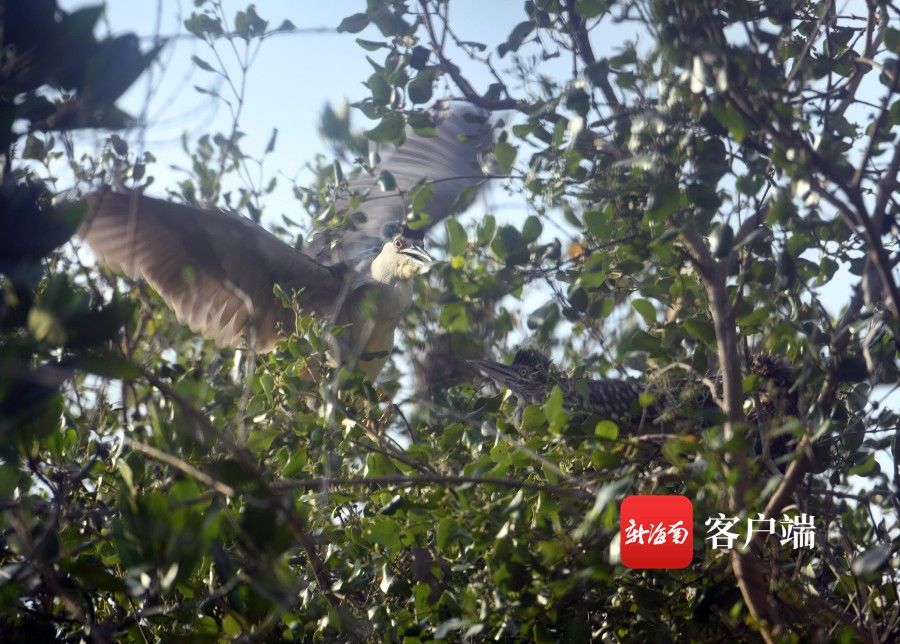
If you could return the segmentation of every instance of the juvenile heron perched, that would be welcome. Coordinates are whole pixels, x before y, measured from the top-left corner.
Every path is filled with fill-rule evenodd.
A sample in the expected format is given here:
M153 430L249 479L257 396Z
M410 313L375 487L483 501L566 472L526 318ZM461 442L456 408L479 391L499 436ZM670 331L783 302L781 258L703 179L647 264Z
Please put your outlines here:
M576 416L592 415L614 420L640 419L642 411L637 401L642 390L633 382L613 379L581 380L570 378L555 368L546 356L532 349L520 349L515 355L511 365L482 360L472 360L468 362L485 376L506 387L518 397L518 406L516 412L516 422L520 424L522 411L526 405L544 403L555 384L562 390L566 410Z
M485 180L477 156L491 141L484 114L446 109L434 114L436 135L428 137L409 132L404 143L370 174L349 182L347 193L337 202L337 211L346 210L347 225L336 231L319 231L306 253L297 250L249 220L225 211L209 211L130 193L103 190L88 197L89 213L78 232L102 262L152 285L181 320L194 330L224 346L247 345L259 351L270 351L281 332L291 332L294 318L272 291L276 283L286 292L297 291L299 308L337 325L349 325L349 332L338 334L332 359L341 364L356 363L371 381L378 376L394 345L394 329L412 301L412 279L426 268L431 259L420 242L407 235L402 225L408 206L408 192L421 182L430 182L430 198L424 208L433 224L461 209L470 193ZM397 189L383 191L374 176L392 175ZM352 196L363 201L358 212L348 212Z
M643 386L630 381L610 379L581 380L571 378L562 373L542 354L530 349L520 349L515 355L511 365L482 360L469 360L469 364L485 376L514 393L519 399L513 422L521 426L523 409L530 404L541 404L546 401L554 385L558 385L563 393L565 407L575 422L581 424L589 415L617 421L623 433L630 433L644 425L654 427L654 432L671 433L694 430L721 422L724 417L713 399L705 392L686 387L685 391L662 391L663 383ZM778 357L760 353L752 355L747 371L761 378L764 387L756 393L747 418L759 431L754 434L753 453L767 455L781 469L794 454L795 438L792 434L768 435L768 429L783 424L786 417L800 417L797 392L792 389L795 375L791 366ZM655 400L653 406L642 408L639 403L641 392L652 393Z

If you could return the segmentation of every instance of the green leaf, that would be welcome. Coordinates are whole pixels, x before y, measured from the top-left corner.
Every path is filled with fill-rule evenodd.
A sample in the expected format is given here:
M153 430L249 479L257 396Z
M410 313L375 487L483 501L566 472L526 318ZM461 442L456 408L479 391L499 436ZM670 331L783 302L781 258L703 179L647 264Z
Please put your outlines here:
M703 342L709 346L716 346L716 342L715 331L712 324L708 320L701 318L691 318L684 321L682 325L686 332L693 337Z
M620 493L631 485L631 479L626 477L606 484L598 490L593 506L585 515L583 520L577 528L573 531L572 535L575 540L580 541L589 535L594 525L600 518L608 507L616 498Z
M543 412L549 423L550 432L554 434L559 434L566 425L568 421L568 416L564 409L564 397L561 389L558 385L554 385L547 399L542 408Z
M647 217L656 222L662 222L668 219L672 215L681 207L683 195L676 186L668 184L661 184L655 188L648 205Z
M461 302L455 302L444 305L441 309L439 318L441 324L446 331L466 332L470 330L470 324L465 303Z
M560 313L559 308L556 302L551 300L537 309L528 317L527 323L528 329L539 330L544 335L549 334L555 327L560 318Z
M588 210L584 214L584 224L588 231L597 239L602 241L612 238L613 234L612 219L612 212L611 207L602 207L604 208Z
M445 221L445 227L447 232L449 251L451 255L458 256L464 255L468 242L467 236L465 231L461 224L454 218L450 218Z
M442 552L449 554L451 544L460 530L459 524L452 518L444 517L438 523L435 536L437 548Z
M593 272L582 272L579 280L580 284L584 289L591 290L595 290L605 285L608 278L607 272L600 270Z
M594 432L595 436L599 438L612 441L617 439L619 435L619 427L615 422L608 420L601 420L596 424Z
M544 564L551 567L563 560L567 554L566 546L559 540L544 540L537 543L537 549L540 554Z
M736 320L736 324L741 327L755 327L762 324L770 318L771 313L767 307L760 307L748 314L737 318Z
M368 51L375 51L375 50L389 47L386 43L377 41L373 41L357 38L356 41L360 46Z
M735 109L729 105L725 105L718 101L712 101L711 108L713 114L728 130L733 139L740 144L744 140L749 132L749 125L742 115Z
M780 290L789 288L795 283L797 276L797 267L794 259L788 250L784 250L778 255L777 274L777 286Z
M261 37L265 32L268 23L264 20L260 18L256 12L254 5L250 4L245 11L238 11L235 16L234 23L234 33L243 39L247 41L255 37Z
M579 13L585 18L593 18L608 12L611 4L610 0L577 0L577 8Z
M436 72L436 68L428 68L419 72L413 80L407 85L407 92L411 102L419 104L426 103L431 100L433 92L433 85Z
M481 245L488 244L494 237L496 230L496 221L493 215L487 215L482 218L476 229L477 244Z
M884 39L884 43L888 50L894 53L900 53L900 30L889 26L885 31Z
M286 477L296 476L303 471L309 459L308 450L304 447L299 447L289 454L290 455L287 461L282 468L281 474Z
M47 152L45 149L44 143L39 138L32 134L28 134L22 153L22 159L42 160Z
M196 55L192 55L191 58L195 65L201 69L208 72L215 72L216 70L208 63Z
M67 363L73 367L92 374L107 378L133 381L141 377L142 373L141 369L126 357L107 351L93 351L91 352L81 352L73 356Z
M499 259L505 261L508 266L525 264L528 260L529 254L521 235L519 231L515 227L508 225L504 225L499 228L490 245L491 249Z
M5 501L9 500L13 495L18 484L18 477L17 468L13 465L9 463L0 463L0 500Z
M376 182L382 191L389 192L396 190L397 186L393 174L386 170L382 170L377 176Z
M594 86L597 87L602 86L608 78L609 72L609 65L607 59L602 59L585 67L584 73Z
M67 337L66 328L64 324L52 311L34 306L28 313L28 328L34 338L51 345L60 346L65 344Z
M880 472L880 467L876 459L874 454L870 454L862 463L853 467L848 470L848 475L854 475L864 477L872 477Z
M521 22L515 26L509 35L506 41L497 47L498 54L502 58L510 51L517 51L526 38L535 28L535 24L531 20Z
M219 18L214 18L204 13L194 13L189 18L184 21L184 26L188 32L202 39L208 38L212 39L222 36L224 32Z
M370 477L395 475L401 473L398 469L388 457L379 453L370 453L366 458L364 471L364 475Z
M391 92L391 86L387 81L383 72L374 72L367 80L366 85L370 90L372 94L372 101L379 105L386 105L389 100Z
M517 148L509 143L499 142L494 145L494 155L496 159L499 174L509 174L513 167L517 154Z
M401 532L397 523L394 519L384 516L378 516L371 521L366 531L366 535L369 540L381 546L392 553L398 553L402 548Z
M524 409L522 415L522 424L521 429L524 431L529 432L537 430L544 426L547 421L540 405L527 405Z
M279 433L276 429L259 429L251 432L248 438L247 447L253 453L258 455L266 453Z
M340 33L357 33L365 29L369 25L370 21L369 16L365 13L357 13L344 18L338 26L336 30Z
M383 143L396 141L403 134L405 123L403 116L397 113L390 113L383 117L379 124L374 128L365 132L367 138L376 142Z
M768 211L766 215L766 223L772 226L776 224L785 225L797 216L797 210L790 196L786 190L779 189L770 201Z
M539 219L535 216L531 215L526 220L522 230L522 238L525 243L530 243L536 241L542 232L542 225Z
M649 300L639 298L632 301L632 306L641 316L650 327L656 323L656 310L653 304Z

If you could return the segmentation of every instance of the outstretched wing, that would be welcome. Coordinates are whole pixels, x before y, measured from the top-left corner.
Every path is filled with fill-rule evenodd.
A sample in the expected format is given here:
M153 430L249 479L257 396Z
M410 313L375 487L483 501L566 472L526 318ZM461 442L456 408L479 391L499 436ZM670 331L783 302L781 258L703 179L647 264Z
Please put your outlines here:
M347 196L357 196L363 200L356 212L343 212L347 225L335 236L324 231L313 238L309 249L312 255L335 262L350 262L364 252L381 246L383 226L392 222L402 222L410 206L410 190L422 182L428 183L431 193L422 210L431 217L430 226L463 209L470 203L474 190L486 180L479 161L480 154L489 150L491 138L486 113L471 107L444 108L431 113L437 129L434 136L422 136L409 129L405 141L375 169L373 175L365 174L349 183ZM385 170L394 177L397 188L386 192L378 185L378 177ZM350 199L345 197L336 204L338 212L346 211Z
M78 233L103 262L133 277L142 277L156 289L182 322L220 344L235 346L245 343L261 351L270 350L276 338L278 322L290 321L290 316L272 292L276 282L284 288L301 290L300 305L310 312L329 317L344 283L338 271L323 265L288 245L247 219L221 211L206 211L133 193L119 193L103 190L88 197L89 213Z

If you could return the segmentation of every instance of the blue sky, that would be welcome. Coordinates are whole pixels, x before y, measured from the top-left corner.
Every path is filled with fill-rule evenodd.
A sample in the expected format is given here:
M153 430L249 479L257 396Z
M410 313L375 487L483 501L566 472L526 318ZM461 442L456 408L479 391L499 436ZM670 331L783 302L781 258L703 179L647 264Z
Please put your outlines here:
M359 34L317 33L297 33L278 36L265 42L252 68L248 82L248 99L240 125L246 136L241 145L247 154L258 155L265 148L273 128L279 128L277 147L266 163L266 171L304 179L303 167L318 153L329 154L316 129L321 109L327 101L339 106L344 100L357 101L370 94L362 84L372 71L364 50L354 41L358 37L379 41L384 38L372 27ZM160 160L153 173L157 178L156 193L173 184L179 174L167 170L169 165L182 165L187 161L180 144L181 133L197 134L229 130L231 121L226 106L214 107L208 97L197 92L194 85L209 86L215 81L213 75L198 69L191 61L192 54L211 61L212 56L207 46L187 37L168 44L151 73L139 80L119 102L131 114L140 114L151 86L145 145ZM162 0L156 1L107 0L106 24L113 33L132 31L146 38L148 48L158 27L162 35L186 34L181 22L195 10L190 0ZM461 39L484 42L492 47L506 38L509 29L525 17L520 0L453 0L451 19ZM274 27L287 18L299 29L335 28L345 16L365 9L365 2L340 2L259 0L255 3L258 13ZM286 210L296 208L283 185L276 195L275 208ZM473 68L470 79L483 90L489 81L482 69ZM61 0L59 5L68 10L97 3L83 0ZM227 16L247 7L247 2L225 2ZM354 109L353 118L357 127L368 126L364 116ZM134 149L139 133L133 133L128 139ZM384 52L373 52L371 57L381 62ZM564 63L555 61L548 66L550 71ZM439 86L436 97L444 90Z
M385 51L366 52L355 39L385 40L374 26L356 35L333 31L345 16L365 10L366 0L336 2L259 0L255 4L257 12L274 28L287 18L299 31L267 39L252 66L247 87L248 97L240 123L247 136L240 141L243 152L256 157L265 149L274 127L279 130L276 149L266 160L265 175L278 177L279 187L265 203L264 225L279 222L281 213L302 224L307 224L301 205L292 197L292 180L302 186L310 184L311 174L303 169L317 154L332 155L316 130L324 103L355 102L371 94L363 83L373 71L365 56L382 63ZM147 192L160 197L186 175L177 169L191 163L181 146L183 132L194 139L203 133L230 132L231 120L228 109L195 89L196 84L208 88L217 78L193 64L192 55L214 62L209 46L192 37L174 38L158 57L158 63L124 95L119 104L132 114L140 114L150 96L146 128L121 135L129 141L131 151L150 150L158 162L147 171L157 179ZM511 29L525 17L522 0L452 0L449 21L460 40L486 43L500 72L512 66L511 57L497 60L496 45L505 41ZM195 9L193 0L106 0L106 16L99 29L117 34L132 31L145 38L145 47L150 48L155 33L167 36L187 35L182 23ZM499 221L520 224L530 212L530 205L521 193L512 196L497 187L484 191L468 216L476 217L490 211ZM613 55L627 35L627 28L603 24L590 34L598 56ZM478 91L485 91L492 79L483 65L468 64L448 42L447 52L461 67ZM541 64L541 72L559 80L571 77L571 59L561 56ZM509 304L523 319L546 302L546 293ZM249 6L247 0L224 0L225 14L230 17ZM66 11L93 4L100 0L58 0ZM442 79L435 88L435 98L458 94ZM351 111L356 130L373 126L358 110ZM108 133L99 133L94 141L83 141L84 147L99 149ZM223 43L224 61L233 61ZM326 33L306 33L321 28L333 30ZM560 235L559 229L550 229L544 235ZM518 95L524 94L523 88L511 87Z

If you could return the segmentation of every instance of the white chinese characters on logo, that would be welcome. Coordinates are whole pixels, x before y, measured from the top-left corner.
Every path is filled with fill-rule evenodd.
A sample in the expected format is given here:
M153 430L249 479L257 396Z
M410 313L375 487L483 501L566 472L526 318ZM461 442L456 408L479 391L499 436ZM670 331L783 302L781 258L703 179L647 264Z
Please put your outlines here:
M672 538L672 542L677 545L681 545L685 543L689 534L688 530L684 526L684 522L680 520L670 526L668 532Z
M649 524L649 528L645 528L643 523L637 524L634 519L630 519L624 531L626 536L625 544L660 545L667 543L670 538L674 545L681 545L685 543L689 534L682 519L666 527L662 522Z
M731 550L735 540L739 538L739 534L730 530L738 523L739 519L735 517L726 517L721 511L718 517L711 517L706 520L705 525L712 526L706 531L713 534L705 539L711 540L713 549L725 548Z
M815 528L813 524L814 516L803 513L798 516L790 517L785 514L781 522L781 546L792 541L792 549L804 548L811 549L814 547L815 539Z
M813 549L815 542L815 535L814 516L805 513L792 517L785 514L780 522L780 545L791 543L792 549L806 548ZM741 521L736 517L726 517L723 513L719 513L718 517L709 517L704 524L708 526L706 540L710 541L713 549L724 549L731 550L740 536L733 528ZM746 528L745 547L757 533L772 535L776 535L776 522L774 518L765 518L762 513L757 513L756 518L746 518Z

